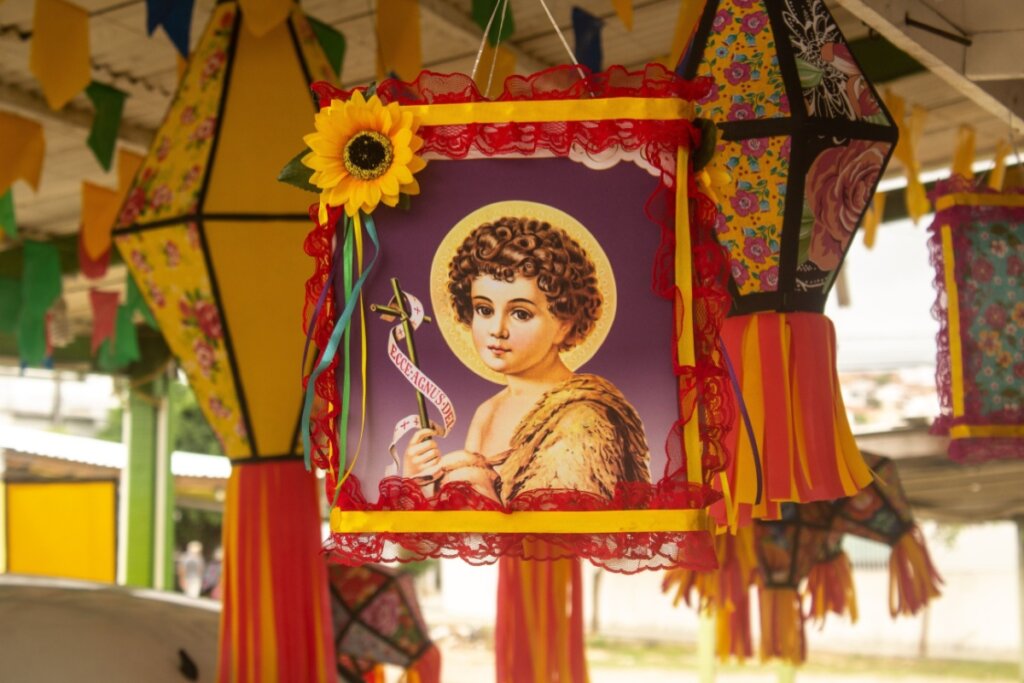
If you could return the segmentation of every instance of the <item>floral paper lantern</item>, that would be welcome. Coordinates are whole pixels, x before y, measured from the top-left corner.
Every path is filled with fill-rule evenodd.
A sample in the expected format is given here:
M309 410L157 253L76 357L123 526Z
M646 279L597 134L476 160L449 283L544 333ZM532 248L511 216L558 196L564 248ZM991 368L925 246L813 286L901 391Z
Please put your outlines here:
M690 48L678 70L685 77L709 76L714 83L710 92L698 102L698 115L714 122L718 131L717 149L705 176L719 207L717 238L730 254L732 310L721 335L743 397L744 420L738 420L726 443L735 457L717 483L726 498L715 517L733 527L755 518L778 518L781 501L807 502L851 495L871 481L849 430L835 371L835 334L831 323L822 313L830 288L892 152L898 133L878 94L864 76L823 0L712 0L708 2Z
M311 79L331 78L330 66L305 16L295 7L285 22L258 38L242 25L238 2L219 2L195 48L171 105L122 207L113 238L171 350L186 373L207 420L233 465L227 491L224 530L224 616L221 634L220 680L242 680L257 671L268 681L332 681L330 624L325 567L319 559L320 521L315 479L305 471L298 449L298 419L302 394L296 359L302 353L302 293L308 270L303 253L307 200L301 192L276 182L277 171L292 154L292 139L305 131L315 107L308 90Z
M1024 194L1020 190L1001 192L978 187L959 176L936 187L936 215L930 230L929 248L936 273L935 284L938 294L933 311L942 326L938 337L937 380L941 411L932 431L950 437L949 456L956 461L977 462L993 459L1024 458Z

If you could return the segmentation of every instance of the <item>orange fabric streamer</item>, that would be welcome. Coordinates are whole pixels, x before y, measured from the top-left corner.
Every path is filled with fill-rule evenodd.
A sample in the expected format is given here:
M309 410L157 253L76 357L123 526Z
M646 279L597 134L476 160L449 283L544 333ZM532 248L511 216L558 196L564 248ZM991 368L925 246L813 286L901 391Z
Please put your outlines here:
M548 683L556 680L562 683L584 683L588 680L584 644L581 565L578 559L550 559L524 560L512 557L501 557L499 561L498 600L495 638L497 683ZM557 558L557 549L541 541L524 540L524 549L531 558Z
M893 546L889 561L890 583L889 600L890 612L893 617L900 615L913 616L931 600L940 596L939 586L944 582L933 565L922 535L918 527L914 526Z
M848 614L852 623L856 623L858 616L856 592L852 572L852 566L846 552L840 552L830 558L815 564L810 570L804 594L810 596L810 617L823 627L826 615L830 612L842 616Z
M759 589L761 629L760 658L764 661L770 658L779 658L795 664L803 663L806 658L806 644L800 598L795 588L781 587L766 587Z
M223 528L224 580L218 680L222 683L334 683L336 679L326 566L320 556L320 520L315 478L305 471L301 458L234 466L228 484Z

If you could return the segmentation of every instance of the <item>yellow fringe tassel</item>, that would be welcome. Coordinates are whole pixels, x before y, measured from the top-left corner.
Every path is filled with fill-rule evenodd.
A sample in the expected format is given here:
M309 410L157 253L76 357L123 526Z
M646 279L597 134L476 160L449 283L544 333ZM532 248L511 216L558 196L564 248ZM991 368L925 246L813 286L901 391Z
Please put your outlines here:
M760 657L762 661L772 658L777 658L799 665L805 661L806 652L803 623L799 596L795 588L770 587L759 589L761 629Z
M823 626L826 615L830 612L842 616L848 614L852 623L856 623L858 616L857 599L850 560L844 551L827 560L816 563L810 570L804 594L810 596L810 615L813 620Z
M944 582L933 565L920 530L915 526L901 537L893 547L889 560L890 579L889 602L891 615L895 617L899 615L914 615L931 600L940 596L939 586Z

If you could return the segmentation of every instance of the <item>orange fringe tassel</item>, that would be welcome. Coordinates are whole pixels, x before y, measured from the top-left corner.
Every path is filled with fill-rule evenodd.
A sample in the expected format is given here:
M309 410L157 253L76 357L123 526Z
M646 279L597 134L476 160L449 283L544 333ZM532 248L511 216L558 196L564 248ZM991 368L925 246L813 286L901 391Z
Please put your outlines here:
M890 612L893 617L900 615L914 615L931 600L940 596L939 586L944 582L933 565L920 530L915 525L911 530L904 534L893 547L889 560L890 580L889 600Z
M760 604L761 638L760 657L762 661L772 658L779 658L794 664L802 664L806 658L806 645L800 599L796 588L771 587L759 589Z
M804 594L810 596L810 617L823 626L826 615L830 612L842 616L848 614L852 623L856 623L858 618L857 598L853 580L851 563L845 552L841 552L827 560L816 563L810 570Z

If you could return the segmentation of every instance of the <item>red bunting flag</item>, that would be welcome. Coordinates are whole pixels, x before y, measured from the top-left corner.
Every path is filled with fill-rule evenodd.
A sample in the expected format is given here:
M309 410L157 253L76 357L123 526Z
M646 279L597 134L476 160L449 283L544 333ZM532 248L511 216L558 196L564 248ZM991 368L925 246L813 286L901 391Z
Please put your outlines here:
M106 292L93 288L89 291L93 317L93 333L91 343L92 354L96 353L103 341L114 337L118 306L118 300L119 296L117 292Z

